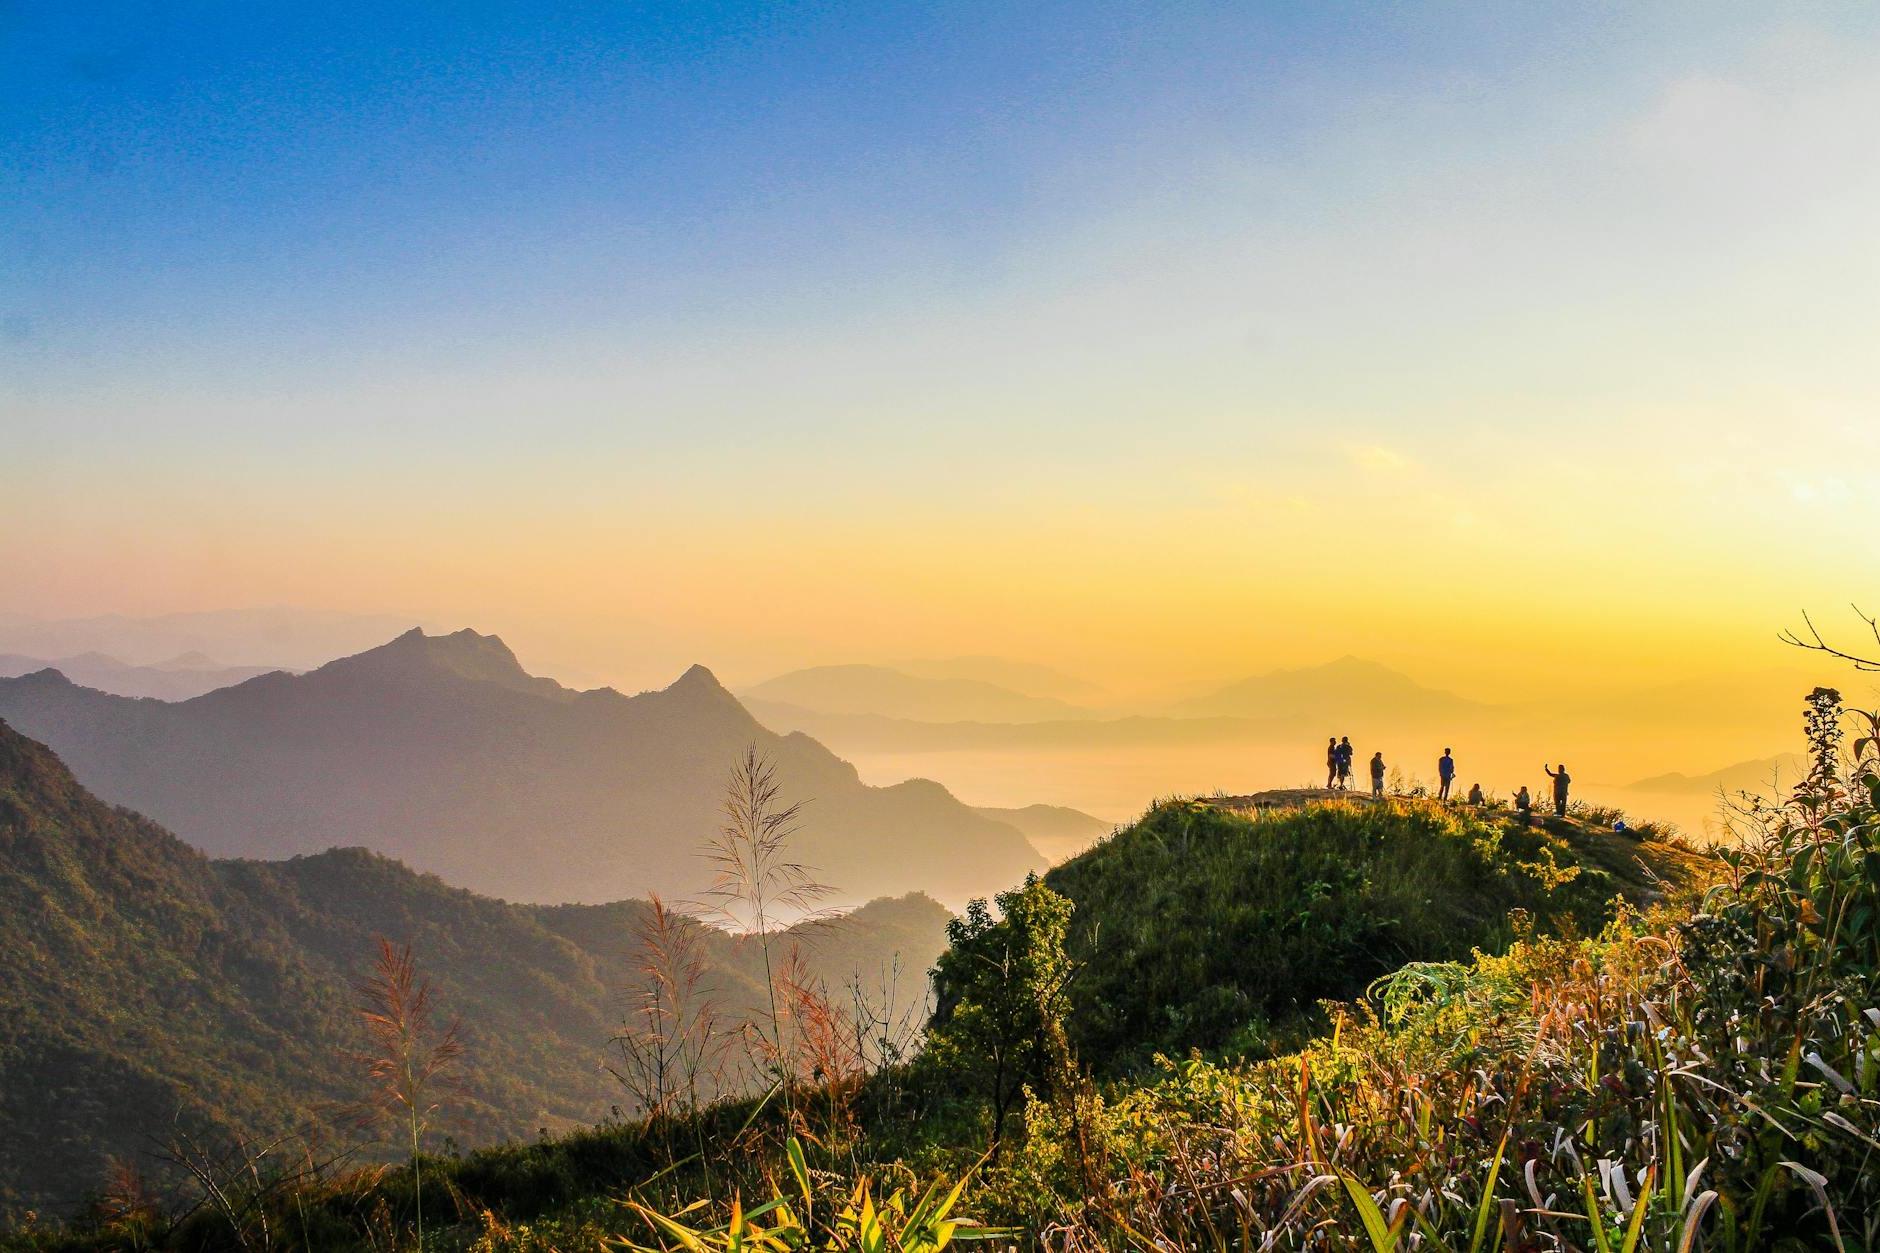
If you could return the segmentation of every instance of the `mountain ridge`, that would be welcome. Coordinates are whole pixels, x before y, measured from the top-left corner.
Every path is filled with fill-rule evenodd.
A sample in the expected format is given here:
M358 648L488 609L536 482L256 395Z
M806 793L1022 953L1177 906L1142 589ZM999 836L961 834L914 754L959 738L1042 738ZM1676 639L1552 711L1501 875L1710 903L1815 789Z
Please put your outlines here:
M81 685L129 697L177 701L184 700L270 672L277 667L223 666L199 655L201 664L178 664L192 660L187 653L163 664L136 666L95 650L70 656L43 658L14 653L0 654L0 678L18 677L52 669Z
M1422 716L1451 711L1487 712L1494 708L1442 689L1429 687L1386 665L1347 653L1331 661L1308 666L1278 669L1238 680L1176 703L1170 711L1192 715L1273 718L1309 716L1335 720L1356 715Z
M1045 864L1017 829L974 812L939 785L868 788L853 767L810 737L769 732L701 665L664 688L629 696L604 687L580 693L527 673L501 639L466 630L439 636L410 630L387 643L302 674L270 673L175 704L129 700L42 675L0 681L0 717L51 745L98 795L144 812L214 855L277 858L361 843L485 894L523 902L600 901L658 891L683 898L709 878L696 852L720 827L719 801L732 764L753 743L773 758L789 799L807 801L800 852L851 903L923 887L949 903L979 895Z
M477 895L363 848L334 848L281 861L210 860L149 819L96 799L50 749L0 721L0 953L0 1066L0 1143L36 1143L33 1154L0 1153L0 1207L69 1207L102 1181L108 1155L157 1169L148 1152L175 1128L211 1139L286 1131L306 1118L337 1132L342 1108L363 1094L354 988L380 936L410 942L446 1013L461 1016L470 1053L464 1093L452 1100L447 1127L474 1142L593 1124L621 1097L598 1065L618 1023L620 992L640 967L635 928L649 906L635 899L583 906L518 905ZM804 948L811 972L835 986L878 960L924 971L943 946L946 911L930 898L911 894L862 906ZM712 928L699 931L715 994L727 1008L749 1013L759 1007L762 969L753 947Z

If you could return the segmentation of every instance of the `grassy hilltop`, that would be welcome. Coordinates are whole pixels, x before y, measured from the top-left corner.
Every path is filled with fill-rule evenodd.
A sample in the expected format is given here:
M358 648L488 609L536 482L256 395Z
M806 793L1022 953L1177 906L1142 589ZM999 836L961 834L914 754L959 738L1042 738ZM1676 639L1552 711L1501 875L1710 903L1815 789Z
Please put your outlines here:
M1474 948L1505 948L1522 914L1546 930L1584 934L1600 930L1621 899L1640 906L1694 880L1709 860L1648 826L1628 835L1577 818L1521 828L1505 810L1480 812L1414 800L1341 799L1242 814L1200 801L1160 804L1129 830L1049 872L1044 881L1075 905L1068 946L1077 965L1069 1030L1076 1053L1103 1074L1121 1074L1145 1064L1157 1053L1236 1046L1234 1052L1265 1051L1272 1033L1313 1023L1319 1001L1357 997L1371 981L1411 961L1466 958Z

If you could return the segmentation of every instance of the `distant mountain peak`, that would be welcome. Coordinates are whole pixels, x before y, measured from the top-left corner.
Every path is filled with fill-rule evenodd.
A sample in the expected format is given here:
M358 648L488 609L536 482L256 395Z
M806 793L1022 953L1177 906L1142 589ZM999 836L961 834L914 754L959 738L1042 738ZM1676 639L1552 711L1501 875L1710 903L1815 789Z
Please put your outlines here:
M664 689L664 693L700 699L721 700L736 704L736 697L720 682L712 671L704 665L694 663L680 677Z
M495 684L550 697L569 693L552 679L529 675L509 646L496 634L482 634L470 628L432 636L416 626L383 645L328 664L314 674L364 672L421 675L443 672L464 679Z
M55 667L49 666L18 676L20 681L53 686L72 687L79 686L61 670Z
M453 661L474 661L496 666L507 672L525 673L515 655L498 635L484 635L468 627L449 633L427 635L421 627L414 627L383 646L383 650L397 650L418 653L432 658Z
M722 690L722 686L712 671L702 664L694 663L670 686L693 685L705 685Z
M156 664L153 668L163 670L205 670L222 668L219 663L200 650L191 650L173 657L167 661Z
M1383 663L1348 653L1331 661L1295 668L1278 669L1238 681L1176 707L1188 715L1305 717L1310 716L1388 715L1421 717L1486 707L1454 693L1426 686Z

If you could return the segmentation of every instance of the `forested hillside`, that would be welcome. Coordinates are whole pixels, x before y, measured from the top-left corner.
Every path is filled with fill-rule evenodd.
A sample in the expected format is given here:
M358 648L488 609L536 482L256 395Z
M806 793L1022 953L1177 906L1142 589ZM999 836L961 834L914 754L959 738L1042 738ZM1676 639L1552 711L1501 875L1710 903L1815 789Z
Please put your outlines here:
M177 1129L214 1143L313 1123L332 1145L371 1140L351 1130L349 1109L364 1093L356 991L381 935L410 946L434 982L441 1012L461 1017L467 1052L462 1087L438 1127L464 1145L590 1125L633 1102L601 1067L643 978L646 903L553 907L514 905L461 890L362 849L340 849L281 862L211 861L144 817L96 801L48 749L0 724L0 949L10 956L0 967L0 1139L36 1150L0 1155L0 1208L65 1209L103 1181L109 1156L162 1175L159 1159ZM925 970L942 945L946 912L928 897L875 901L831 927L798 931L809 977L840 991L858 974L873 985L899 959L903 994L918 1003ZM758 1011L765 985L760 956L723 933L678 919L697 934L704 986L730 1022Z
M1315 1023L1318 1002L1356 997L1374 979L1412 961L1462 959L1475 948L1502 948L1523 923L1547 931L1598 931L1622 899L1641 905L1693 880L1707 860L1649 827L1621 835L1580 820L1523 828L1502 811L1353 799L1242 815L1207 802L1179 801L1158 805L1134 826L1046 874L1045 882L1075 907L1066 943L1077 970L1069 1022L1072 1044L1084 1060L1107 1074L1145 1063L1158 1051L1177 1055L1191 1048L1264 1051L1278 1032Z

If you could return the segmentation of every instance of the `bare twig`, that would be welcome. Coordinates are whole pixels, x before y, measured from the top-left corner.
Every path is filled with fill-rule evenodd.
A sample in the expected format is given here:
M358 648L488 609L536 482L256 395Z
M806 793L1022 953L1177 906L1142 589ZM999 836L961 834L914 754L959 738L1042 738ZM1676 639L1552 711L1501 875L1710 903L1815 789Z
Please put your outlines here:
M1828 643L1805 610L1802 614L1807 637L1792 629L1784 629L1777 637L1783 642L1802 649L1819 652L1850 663L1863 672L1880 672L1880 656L1865 656L1849 652ZM1880 646L1880 617L1866 614L1856 604L1851 609L1866 625L1876 642Z

